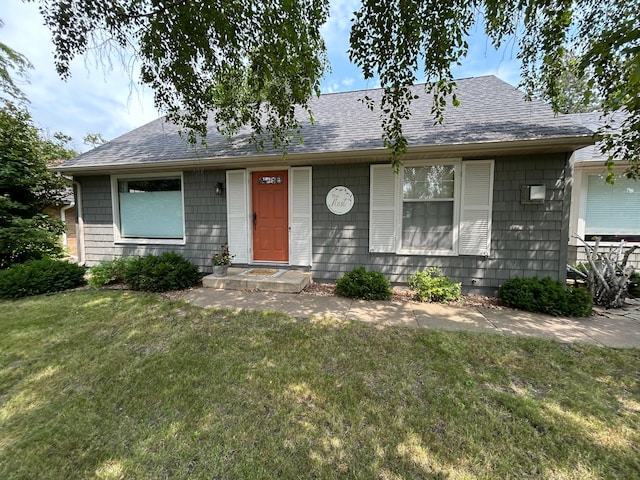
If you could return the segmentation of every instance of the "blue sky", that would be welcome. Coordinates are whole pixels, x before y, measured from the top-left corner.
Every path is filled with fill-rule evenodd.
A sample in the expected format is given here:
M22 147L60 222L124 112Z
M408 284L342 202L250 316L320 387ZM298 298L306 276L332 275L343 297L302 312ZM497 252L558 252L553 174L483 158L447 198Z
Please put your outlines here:
M0 31L0 41L23 54L30 60L34 67L30 72L30 82L20 86L31 101L29 108L37 126L49 134L60 131L73 137L75 148L82 151L89 148L82 143L82 137L88 133L100 133L109 140L157 118L159 114L154 107L152 92L136 83L135 71L132 81L130 67L124 67L114 58L112 70L106 71L93 57L79 58L72 63L72 78L63 82L55 71L49 30L44 26L36 5L18 0L4 0L0 16L5 25ZM347 52L351 17L360 3L356 0L331 1L331 17L323 29L332 71L322 80L321 88L324 93L374 88L379 85L373 80L365 81L358 68L349 62ZM477 25L469 36L470 51L462 66L454 68L456 79L493 74L515 86L520 82L520 64L516 57L517 49L509 43L497 52Z

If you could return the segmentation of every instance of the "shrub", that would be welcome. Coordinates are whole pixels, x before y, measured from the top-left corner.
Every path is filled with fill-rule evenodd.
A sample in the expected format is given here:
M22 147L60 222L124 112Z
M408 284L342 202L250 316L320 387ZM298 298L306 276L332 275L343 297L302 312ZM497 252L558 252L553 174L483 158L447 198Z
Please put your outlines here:
M561 282L552 280L547 277L541 280L537 278L518 278L506 281L501 285L498 291L498 297L511 307L533 312L545 313L556 316L587 316L591 314L593 302L590 292L582 287L567 289Z
M418 272L408 278L408 284L411 289L415 291L415 295L417 299L423 302L451 302L460 300L461 296L461 283L457 283L447 277L442 275L441 268L433 267L425 271Z
M628 292L630 297L635 298L640 298L640 272L635 272L630 275L629 281Z
M101 287L109 284L120 283L124 283L124 276L127 263L131 261L131 257L122 257L110 261L106 261L94 266L89 269L90 275L89 282L88 282L91 287Z
M73 263L46 258L38 260L33 260L20 264L16 264L9 268L0 271L0 298L19 298L28 296L60 291L76 287L85 284L85 268Z
M197 267L179 254L172 252L166 252L159 256L151 255L144 257L127 260L124 270L125 283L133 290L156 292L163 292L184 289L195 285L200 281L201 277Z
M363 267L359 267L347 273L336 281L336 294L349 298L369 300L388 300L392 295L390 282L383 275L378 272L372 271L368 271Z
M566 316L579 317L586 317L591 315L593 307L593 298L590 291L586 288L582 287L573 287L566 290L568 294Z

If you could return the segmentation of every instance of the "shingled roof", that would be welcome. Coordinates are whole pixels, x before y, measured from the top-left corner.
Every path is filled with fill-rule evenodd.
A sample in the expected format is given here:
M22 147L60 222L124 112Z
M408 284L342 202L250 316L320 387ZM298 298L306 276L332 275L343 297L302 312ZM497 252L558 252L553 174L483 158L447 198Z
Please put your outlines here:
M619 132L624 121L627 117L625 113L621 112L610 113L606 115L600 111L593 111L595 112L568 114L567 116L576 123L592 131L594 135L601 129L608 125L611 133ZM575 162L603 162L609 157L601 152L602 143L599 142L594 145L590 145L580 149L575 152Z
M591 130L574 123L568 116L555 115L547 104L537 100L525 101L523 93L493 75L457 80L457 95L461 103L459 107L446 107L444 124L435 124L431 112L432 98L424 92L424 84L411 87L420 98L411 105L412 117L402 125L411 150L442 149L446 147L483 146L521 143L561 145L565 152L593 143ZM214 122L210 123L205 145L188 145L179 134L179 127L160 118L60 165L55 169L72 173L76 172L136 167L159 167L198 160L200 164L222 164L232 159L236 165L243 159L248 162L258 158L282 156L282 152L267 148L260 152L249 141L249 130L244 130L230 139L218 134ZM345 155L357 152L384 152L379 110L369 111L361 100L366 95L379 105L382 89L374 89L340 93L325 94L310 101L314 119L314 126L305 118L302 130L303 143L292 142L288 150L288 160L303 157L309 162L319 155Z

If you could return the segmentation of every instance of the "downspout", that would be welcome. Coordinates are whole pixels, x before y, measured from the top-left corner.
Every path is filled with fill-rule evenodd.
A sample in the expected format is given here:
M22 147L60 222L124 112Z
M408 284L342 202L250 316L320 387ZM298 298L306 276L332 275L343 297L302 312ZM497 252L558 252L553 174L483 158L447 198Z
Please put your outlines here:
M78 265L85 265L86 261L84 233L83 206L82 205L82 190L81 185L78 181L73 181L75 189L75 199L77 219L77 225L76 232L78 252Z
M68 248L68 241L66 229L66 211L71 208L75 206L75 202L73 200L69 205L63 206L60 210L60 218L63 223L64 223L65 227L65 229L62 234L62 244L64 249Z

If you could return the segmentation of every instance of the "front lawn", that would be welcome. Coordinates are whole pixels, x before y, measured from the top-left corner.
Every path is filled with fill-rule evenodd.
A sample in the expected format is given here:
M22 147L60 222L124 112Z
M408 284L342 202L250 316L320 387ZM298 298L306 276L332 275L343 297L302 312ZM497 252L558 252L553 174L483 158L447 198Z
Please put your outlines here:
M150 294L88 290L0 303L0 475L1 479L146 478L258 479L293 478L427 479L524 478L567 479L640 478L640 351L565 344L540 339L396 328L377 328L366 324L298 321L279 314L212 312Z

